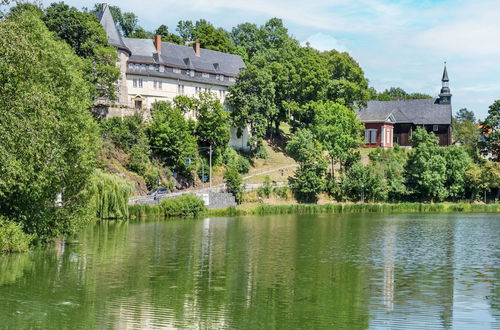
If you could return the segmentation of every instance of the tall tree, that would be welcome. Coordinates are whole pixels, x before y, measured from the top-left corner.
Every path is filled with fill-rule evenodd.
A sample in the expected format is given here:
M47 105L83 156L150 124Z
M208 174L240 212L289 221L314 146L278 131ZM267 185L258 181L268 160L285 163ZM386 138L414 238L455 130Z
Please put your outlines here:
M150 144L154 147L153 152L168 166L175 172L190 180L193 178L192 172L195 170L195 164L198 157L196 140L191 131L188 124L180 110L169 103L163 101L154 103L152 109L153 121L150 127Z
M304 107L306 112L313 114L313 119L310 128L322 145L328 152L331 162L332 177L333 173L334 163L339 162L343 167L346 163L346 161L350 159L355 151L362 143L362 134L364 127L360 122L355 112L342 105L329 101L325 102L312 102Z
M496 100L489 108L488 115L485 120L481 122L481 131L483 138L481 145L484 154L488 156L495 161L500 161L500 100Z
M475 123L476 121L475 115L473 111L467 109L467 108L463 108L459 110L456 115L455 118L460 122L471 121L469 122Z
M407 186L411 191L412 195L417 199L421 201L440 201L444 199L448 196L445 185L446 179L446 161L439 149L438 144L438 138L432 133L428 133L425 129L418 127L414 132L410 140L413 149L410 154L406 168L406 174Z
M286 152L295 160L300 164L299 168L295 173L294 177L290 179L290 185L292 190L298 201L307 203L316 202L318 199L318 194L325 190L325 183L324 179L327 169L327 162L323 154L323 148L310 131L306 129L300 129L295 133L293 137L289 142L286 148Z
M100 97L105 97L111 99L115 99L116 82L119 77L119 69L115 66L118 59L115 49L108 45L108 40L105 31L96 19L95 15L89 12L82 12L61 2L52 4L46 8L42 17L48 29L56 34L70 46L77 55L85 59L86 76L94 88L93 94L93 98Z
M90 106L91 87L84 77L85 62L75 55L68 46L47 29L37 12L27 10L0 21L0 107L0 191L0 214L21 223L25 231L36 235L40 241L72 233L77 229L88 209L89 196L85 192L96 164L96 155L99 144L98 129L88 110ZM55 202L57 195L62 193L62 204L58 207Z

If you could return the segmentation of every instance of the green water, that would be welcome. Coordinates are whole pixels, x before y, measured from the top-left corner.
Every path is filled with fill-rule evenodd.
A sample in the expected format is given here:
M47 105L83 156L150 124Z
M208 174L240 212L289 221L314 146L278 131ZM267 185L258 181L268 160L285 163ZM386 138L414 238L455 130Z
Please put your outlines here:
M60 329L241 328L280 329L436 328L479 329L500 328L500 214L411 214L405 215L357 214L353 215L313 215L224 218L138 222L101 222L91 226L79 236L79 245L55 245L24 255L0 257L0 328L15 329Z

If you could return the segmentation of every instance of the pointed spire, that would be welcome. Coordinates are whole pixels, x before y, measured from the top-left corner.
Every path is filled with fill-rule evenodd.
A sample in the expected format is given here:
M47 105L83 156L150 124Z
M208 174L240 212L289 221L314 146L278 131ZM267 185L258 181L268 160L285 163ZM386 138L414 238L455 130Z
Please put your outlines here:
M442 82L449 82L448 74L447 73L446 62L444 62L444 70L442 78Z
M448 73L447 75L446 61L444 64L444 69L442 79L442 85L441 92L439 95L439 103L442 104L450 104L452 95L450 91Z
M126 51L130 53L130 51L125 44L117 28L108 5L106 4L102 4L102 8L100 12L97 13L97 18L104 29L108 38L109 44L118 48Z

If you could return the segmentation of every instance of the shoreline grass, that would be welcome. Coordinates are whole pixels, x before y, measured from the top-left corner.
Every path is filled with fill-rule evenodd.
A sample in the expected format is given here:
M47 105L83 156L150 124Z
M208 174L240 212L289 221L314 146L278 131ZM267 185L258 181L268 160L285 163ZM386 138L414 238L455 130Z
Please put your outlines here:
M431 204L423 203L398 203L394 204L386 203L366 203L362 204L334 203L320 205L314 204L273 205L260 205L248 207L232 207L221 209L209 209L199 214L202 216L218 216L222 217L227 216L262 215L299 214L331 214L354 213L456 213L460 212L477 213L493 213L500 212L500 204L443 203L435 203ZM159 206L139 205L134 205L129 208L130 218L134 219L143 218L154 216L163 217L162 211Z

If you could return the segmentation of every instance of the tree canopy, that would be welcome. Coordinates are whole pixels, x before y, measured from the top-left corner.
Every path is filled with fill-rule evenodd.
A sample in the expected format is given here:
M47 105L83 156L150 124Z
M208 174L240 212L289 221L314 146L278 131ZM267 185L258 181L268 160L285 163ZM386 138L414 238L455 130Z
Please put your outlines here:
M59 235L66 235L74 232L86 212L89 199L85 191L95 167L99 143L98 130L89 112L92 85L85 78L85 62L74 54L70 47L48 30L37 12L25 10L0 22L0 127L0 214L21 223L25 231L37 235L38 240L46 240ZM58 195L62 195L62 203L58 206L55 201Z

